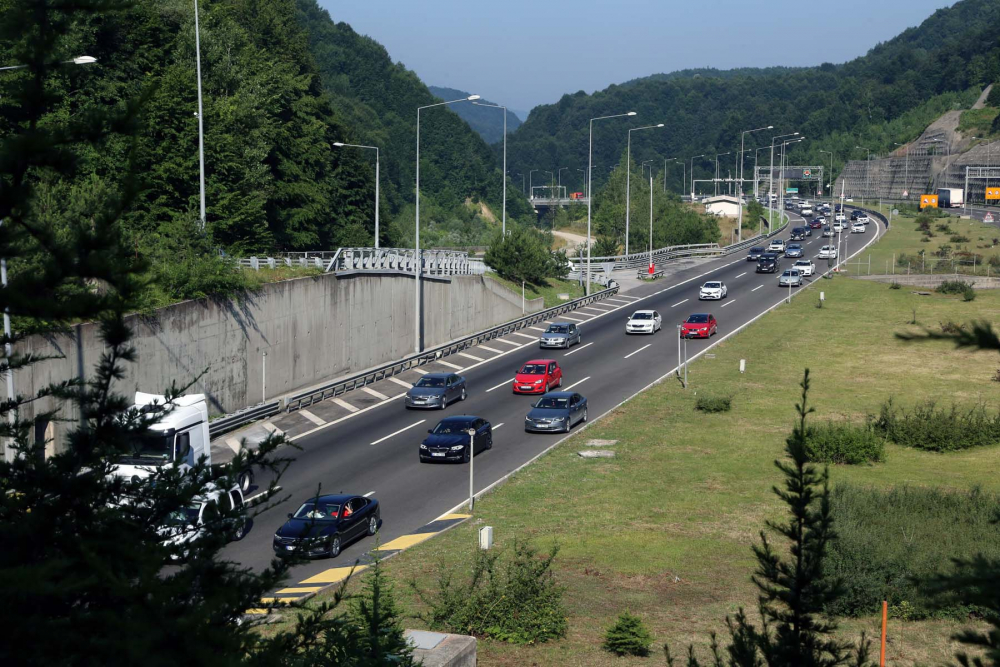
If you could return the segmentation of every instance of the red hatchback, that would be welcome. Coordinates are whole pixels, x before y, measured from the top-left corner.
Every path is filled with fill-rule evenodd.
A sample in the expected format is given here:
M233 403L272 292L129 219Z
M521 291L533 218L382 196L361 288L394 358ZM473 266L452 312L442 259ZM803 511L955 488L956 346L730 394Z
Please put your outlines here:
M702 314L692 314L681 326L681 333L683 337L702 338L708 338L717 333L718 327L716 318L713 315L701 313Z
M553 388L561 386L562 382L562 370L554 359L540 359L526 362L515 376L512 387L515 394L543 394Z

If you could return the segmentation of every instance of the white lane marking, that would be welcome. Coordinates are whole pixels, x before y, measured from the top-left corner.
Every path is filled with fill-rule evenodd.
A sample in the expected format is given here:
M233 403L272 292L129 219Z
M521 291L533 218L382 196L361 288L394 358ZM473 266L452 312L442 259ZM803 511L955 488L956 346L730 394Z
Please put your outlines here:
M268 490L264 490L254 495L244 499L245 504L250 504L254 501L264 496L268 493ZM280 491L283 488L279 485L274 486L274 492Z
M514 378L509 379L504 381L486 390L487 393L504 386L506 386L513 382Z
M390 377L389 380L401 386L408 388L412 388L413 384L400 379L395 377Z
M526 334L518 332L513 332L512 336L513 335L514 335L533 340L537 340L536 336Z
M438 359L434 361L449 368L457 370L462 370L464 369L460 366Z
M301 409L297 412L315 425L322 425L326 423L326 421L320 418L309 411L305 409Z
M596 302L589 305L588 308L595 309L600 309L604 312L608 312L609 310L613 310L618 308L621 306L616 306L609 304L605 304L598 302Z
M563 315L564 319L567 319L576 322L584 322L589 321L586 319L582 319L574 317L570 317Z
M640 300L640 297L635 297L628 295L620 294L619 293L618 298L625 299L629 299L634 301L636 300Z
M239 453L241 449L241 443L234 438L230 437L225 440L225 443L231 448L234 453Z
M347 410L352 413L355 413L359 411L359 408L350 404L343 400L335 397L331 399L332 402L341 407Z
M681 301L670 306L672 308L681 305L686 302L690 300L689 299L685 299Z
M429 373L429 371L424 370L416 368L412 368L413 371L421 375L425 375Z
M723 308L735 302L735 299L731 300L730 300L726 303L721 306L721 308Z
M494 431L498 429L504 425L504 423L503 422L492 426L492 430Z
M483 358L462 352L461 352L456 353L460 356L471 359L475 361L483 361Z
M278 436L284 435L284 432L269 422L264 422L262 425L263 428L268 431L272 434Z
M406 431L417 426L418 426L427 420L423 419L422 420L398 430L373 442L370 443L370 445L375 445Z
M632 302L621 299L619 298L609 297L604 300L608 301L620 303L627 305Z
M495 342L499 342L519 347L521 346L521 344L516 342L507 340L502 338L497 338L499 339L495 339Z
M363 497L368 498L374 495L375 491L371 491L363 495Z
M478 349L484 350L498 354L504 353L500 350L483 345L478 345Z
M747 272L743 272L735 277L734 279L737 279L746 275L747 275Z
M362 387L361 389L365 392L372 396L381 400L388 400L390 396L388 396L368 387Z
M765 286L764 285L760 285L757 287L752 289L751 292L755 292Z
M531 326L527 328L541 332L545 332L547 330L539 327Z
M590 376L588 376L571 385L562 390L564 391L568 391L577 386L590 379Z
M591 342L586 344L585 344L563 355L564 357L573 354L586 348L594 344Z
M625 356L624 358L627 359L636 354L650 347L651 345L652 344L648 344L640 348Z
M584 310L589 311L593 311L593 312L602 314L608 311L603 310L589 307L582 307L577 310L584 311Z

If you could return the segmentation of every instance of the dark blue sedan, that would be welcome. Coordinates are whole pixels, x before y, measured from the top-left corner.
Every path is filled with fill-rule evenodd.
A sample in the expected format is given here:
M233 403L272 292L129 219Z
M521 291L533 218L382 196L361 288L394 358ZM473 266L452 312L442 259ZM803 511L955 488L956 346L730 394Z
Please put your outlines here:
M318 496L306 501L293 513L288 514L288 519L275 533L272 546L276 556L289 556L303 554L309 557L323 556L336 557L345 545L364 536L374 536L381 524L379 502L373 498L338 494Z
M468 463L473 455L492 448L492 425L486 420L477 416L461 415L446 418L440 421L435 428L429 430L428 435L419 447L419 458L421 462L450 461ZM472 441L472 448L470 452L470 430L474 430Z
M552 432L569 432L575 423L586 422L588 417L587 400L584 396L574 392L550 392L539 399L525 418L525 431Z

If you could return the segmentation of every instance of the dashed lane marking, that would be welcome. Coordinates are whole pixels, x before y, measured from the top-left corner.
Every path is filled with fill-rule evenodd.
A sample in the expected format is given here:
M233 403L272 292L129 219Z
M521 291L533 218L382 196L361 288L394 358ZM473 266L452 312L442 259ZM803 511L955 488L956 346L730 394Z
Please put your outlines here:
M439 359L438 358L435 362L455 370L462 370L462 367Z
M590 379L590 376L588 376L571 385L565 388L564 391L568 391L577 386Z
M563 318L571 321L580 323L588 321L586 319L582 319L573 317L569 317L564 315Z
M514 335L533 340L537 340L537 337L532 335L522 333L518 332L512 332L513 336Z
M316 425L324 425L326 421L317 416L308 410L304 409L301 409L297 412L311 422Z
M746 275L747 275L747 272L743 272L735 277L734 279L737 279Z
M409 388L413 387L412 383L410 383L395 377L390 377L389 380L401 386Z
M359 408L339 398L332 398L331 401L337 405L353 413L359 411Z
M648 344L640 348L625 356L624 358L627 359L636 354L650 347L651 345L652 344Z
M509 379L504 381L486 390L487 393L504 386L509 384L513 382L514 378Z
M506 423L502 422L493 426L492 425L492 430L495 431L501 427Z
M367 498L371 497L373 494L374 496L375 491L371 491L367 493L362 496Z
M323 588L323 586L310 586L308 587L296 587L286 588L276 591L274 595L288 595L295 594L300 595L306 593L313 593L317 592Z
M507 340L502 338L499 338L495 341L518 347L519 347L523 344L516 342Z
M681 301L672 305L671 308L681 305L689 301L689 299L685 299Z
M764 285L760 285L757 287L752 289L751 292L754 292L764 287Z
M356 565L358 566L338 567L332 568L320 573L301 582L299 585L320 584L329 584L338 583L346 578L353 572L356 573L367 569L367 565Z
M539 327L531 326L527 328L538 331L543 333L547 330Z
M626 301L622 299L616 298L608 297L604 300L607 301L620 303L624 305L628 305L632 301Z
M498 354L502 354L502 351L494 348L489 347L485 345L480 345L479 344L478 349L484 350Z
M590 311L602 314L608 311L589 307L582 307L577 310L582 311Z
M721 308L723 308L735 302L736 300L734 299L732 300L730 300L726 303L721 306Z
M425 370L414 368L412 368L413 371L421 375L425 375L429 373L430 372Z
M456 353L460 356L471 359L478 362L479 361L483 361L483 358L479 357L466 353L462 352L460 352Z
M563 355L564 357L573 354L586 348L594 344L592 342L583 345Z
M397 435L415 427L418 426L427 420L423 419L396 431L377 440L370 443L370 445L375 445L380 443Z
M390 397L375 390L368 387L362 387L361 390L381 400L388 400Z

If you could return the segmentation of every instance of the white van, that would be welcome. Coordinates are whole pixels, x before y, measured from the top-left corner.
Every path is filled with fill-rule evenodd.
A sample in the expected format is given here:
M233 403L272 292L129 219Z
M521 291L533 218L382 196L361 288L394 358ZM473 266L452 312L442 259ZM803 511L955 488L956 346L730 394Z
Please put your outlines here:
M801 209L800 214L805 217L812 216L813 214L813 210L810 206L806 206Z

